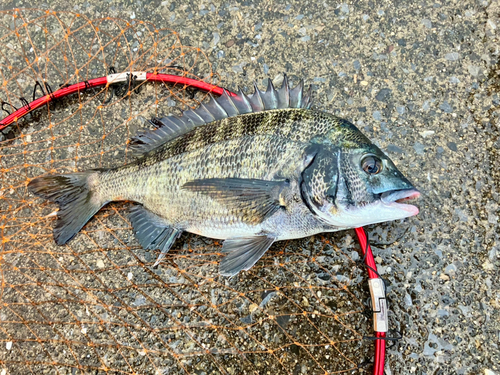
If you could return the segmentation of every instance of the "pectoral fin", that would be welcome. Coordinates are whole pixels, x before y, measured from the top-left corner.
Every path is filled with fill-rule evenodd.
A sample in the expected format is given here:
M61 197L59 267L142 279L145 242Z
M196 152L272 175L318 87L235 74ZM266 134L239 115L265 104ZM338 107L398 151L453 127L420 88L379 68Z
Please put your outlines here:
M156 267L165 256L177 238L182 234L182 230L170 226L169 223L157 215L146 209L142 206L138 205L133 207L132 208L129 218L134 229L134 232L139 242L143 248L148 250L159 249L161 252L153 267Z
M271 181L255 179L225 178L227 179L215 178L210 179L203 179L190 181L184 184L182 188L191 191L207 195L229 207L236 209L242 215L244 220L253 224L260 223L273 214L281 207L280 202L280 195L285 188L289 186L289 181Z
M221 260L219 267L219 271L221 275L230 277L234 276L243 270L249 270L263 255L269 248L275 240L276 238L272 236L262 236L247 237L228 239L224 241L222 251L225 253L229 253Z

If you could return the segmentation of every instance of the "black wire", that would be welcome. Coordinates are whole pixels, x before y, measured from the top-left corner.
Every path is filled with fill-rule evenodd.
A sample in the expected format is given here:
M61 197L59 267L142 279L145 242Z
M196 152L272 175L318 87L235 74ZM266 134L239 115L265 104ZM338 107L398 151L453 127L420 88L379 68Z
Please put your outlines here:
M184 71L185 71L185 68L183 66L177 65L168 65L166 66L164 67L166 68L161 69L160 72L167 71L169 69L178 69Z
M393 338L393 340L390 340L394 342L389 346L385 349L389 350L393 348L393 347L397 345L398 341L403 338L403 334L399 331L395 331L401 336L398 338Z
M110 94L109 98L104 101L103 104L109 104L114 96L119 97L123 97L129 91L135 90L134 83L137 78L138 77L127 72L127 77L126 82L118 82L110 84ZM114 66L110 66L108 70L109 74L116 74L116 70ZM136 90L139 91L141 90Z
M15 112L16 110L17 112L17 108L11 104L3 101L0 103L2 103L1 105L1 109L9 115L11 114L8 110L3 107L6 105L7 105L13 108Z
M48 83L44 82L45 88L48 95L50 96L51 100L55 100L56 99L53 93L53 91L51 87Z
M47 82L43 81L43 85L37 80L34 85L32 97L34 102L37 98L37 94L38 88L42 91L42 96L46 95L50 96L51 100L55 100L56 98L53 91L51 87ZM19 109L7 102L1 101L1 110L5 112L9 115L12 113L4 107L7 105L14 109L15 112ZM31 109L30 103L23 97L19 97L23 107L25 107L27 111L30 111ZM84 83L86 89L91 88L91 86L88 80L85 80ZM59 85L59 88L69 87L71 85L68 83ZM110 67L109 70L110 74L116 72L114 67Z
M369 359L364 358L366 359L358 365L356 369L360 369L365 368L370 365L372 365L374 364L373 360Z
M403 337L402 333L399 331L394 331L399 335L396 337L383 337L367 336L363 336L363 339L375 341L375 340L394 341L398 341L402 339Z
M37 98L37 90L39 87L42 93L42 96L46 95L50 95L50 96L53 101L55 98L53 91L48 83L44 82L45 90L41 83L37 80L34 85L32 97L34 102ZM10 116L11 112L5 108L5 104L9 106L16 111L19 109L9 103L2 101L1 104L1 110L5 112ZM25 97L19 97L23 107L28 111L32 110L30 104ZM60 85L61 88L64 85Z
M39 81L35 81L35 83L33 91L33 101L37 100L36 95L38 86L42 92L42 96L49 95L53 102L56 98L53 93L53 91L51 87L47 82L43 81L43 87L42 85ZM45 86L45 91L44 89Z
M35 81L35 83L33 91L33 95L32 96L34 102L36 99L37 88L39 87L42 92L42 96L46 95L44 90L42 86L39 81Z
M201 90L198 89L193 87L187 87L186 90L187 91L189 95L189 99L194 99L197 92Z
M374 312L373 310L369 308L365 308L362 313L367 319L371 319L373 316L373 312Z
M127 77L126 82L121 83L117 83L115 86L115 95L121 97L125 96L128 92L132 92L134 91L138 93L142 90L142 86L139 85L137 80L137 76L133 74L129 73L127 73Z
M138 80L137 82L137 76L135 75L129 74L128 77L129 91L134 91L138 93L140 93L142 90L142 84L141 86Z
M23 105L23 107L25 107L27 111L30 111L31 109L29 102L23 97L20 97L20 100Z
M371 242L371 246L374 247L376 247L382 249L386 249L387 247L392 245L403 238L408 232L410 228L411 227L407 227L402 234L393 241L388 243L375 243Z
M200 89L193 87L186 87L186 90L189 95L189 99L194 99L196 94L200 91L202 91ZM161 73L165 72L166 74L169 69L178 69L184 71L185 71L185 68L183 66L175 65L167 65L167 66L159 71Z

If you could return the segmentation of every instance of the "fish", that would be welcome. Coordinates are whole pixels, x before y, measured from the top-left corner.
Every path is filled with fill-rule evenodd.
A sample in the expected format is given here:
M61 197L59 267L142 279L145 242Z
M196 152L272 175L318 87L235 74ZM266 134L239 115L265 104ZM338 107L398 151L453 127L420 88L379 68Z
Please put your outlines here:
M151 119L152 128L140 130L129 142L130 152L136 157L131 163L107 169L94 169L75 173L40 176L30 181L27 187L31 193L60 205L53 233L57 246L69 242L103 206L114 201L133 201L129 217L135 235L143 249L160 251L155 268L184 231L223 241L219 273L224 276L233 277L243 270L248 271L276 241L294 239L410 217L419 214L419 209L405 201L418 198L420 193L387 156L350 122L326 112L311 108L311 88L305 90L303 80L292 89L285 74L281 87L276 89L269 79L266 91L261 91L256 83L253 95L246 95L241 88L237 94L227 92L177 116L168 116Z

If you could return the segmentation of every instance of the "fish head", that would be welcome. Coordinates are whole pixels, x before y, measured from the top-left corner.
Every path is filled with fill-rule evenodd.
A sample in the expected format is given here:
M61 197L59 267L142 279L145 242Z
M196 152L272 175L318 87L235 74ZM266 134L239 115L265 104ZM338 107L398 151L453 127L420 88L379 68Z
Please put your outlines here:
M416 215L420 212L417 207L402 202L407 200L419 198L420 193L413 185L398 169L390 158L375 145L368 140L354 125L347 123L343 139L336 136L335 143L331 142L316 153L311 163L303 172L303 188L302 195L309 207L323 222L336 227L359 227L376 223L401 219Z

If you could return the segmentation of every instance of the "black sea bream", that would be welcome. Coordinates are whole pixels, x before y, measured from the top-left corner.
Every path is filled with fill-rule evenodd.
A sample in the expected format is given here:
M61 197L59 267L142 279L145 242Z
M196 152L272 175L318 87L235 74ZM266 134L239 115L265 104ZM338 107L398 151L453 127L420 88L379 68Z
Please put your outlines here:
M412 216L419 212L415 206L399 203L404 200L418 197L419 193L394 165L392 161L351 123L327 113L310 109L310 94L304 92L302 83L290 90L286 77L277 91L270 82L265 93L257 89L250 98L242 92L235 96L227 93L179 116L164 117L153 121L157 129L141 131L130 143L138 159L130 164L106 170L92 170L71 174L42 176L29 182L30 191L59 205L58 218L54 231L55 242L60 245L67 243L101 207L112 201L126 200L136 202L131 210L130 219L138 240L144 248L162 250L157 264L183 231L224 240L223 250L226 254L220 264L220 273L229 277L252 267L275 241L298 238Z

